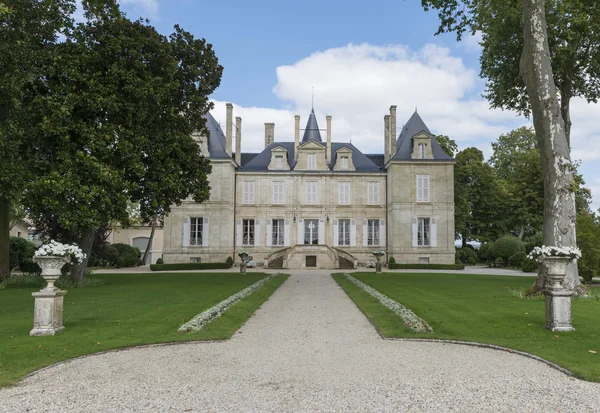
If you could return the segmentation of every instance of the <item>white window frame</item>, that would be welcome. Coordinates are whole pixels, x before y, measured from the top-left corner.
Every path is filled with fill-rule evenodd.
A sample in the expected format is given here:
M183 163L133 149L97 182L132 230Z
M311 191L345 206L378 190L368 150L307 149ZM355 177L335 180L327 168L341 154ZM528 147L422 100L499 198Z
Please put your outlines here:
M347 181L342 181L344 182L339 182L338 187L338 200L340 205L348 205L350 204L350 200L351 182Z
M305 185L306 191L306 202L304 203L313 205L318 203L318 182L316 181L306 181Z
M431 218L427 217L418 217L417 220L417 245L420 247L431 247Z
M316 169L316 161L317 155L315 154L307 154L307 169L314 170Z
M283 155L275 155L275 165L277 169L282 169L283 167Z
M418 143L418 159L426 159L426 147L427 147L425 143Z
M340 169L347 170L349 167L349 157L346 155L344 155L340 157Z
M367 246L380 246L380 234L381 236L380 227L380 219L367 219L367 229L368 233L367 238Z
M285 219L273 219L272 221L271 246L284 246L285 242Z
M272 181L272 203L275 204L284 204L285 196L285 190L284 181Z
M379 199L379 182L367 182L368 191L367 189L368 197L368 205L378 205L380 204Z
M190 217L189 241L189 246L203 246L203 217Z
M430 202L430 175L416 175L417 183L417 202Z
M255 181L243 181L242 184L243 199L242 202L244 204L254 204L255 202Z
M351 246L351 219L339 219L338 222L338 246Z
M242 245L247 246L254 246L256 242L256 221L253 219L242 219Z

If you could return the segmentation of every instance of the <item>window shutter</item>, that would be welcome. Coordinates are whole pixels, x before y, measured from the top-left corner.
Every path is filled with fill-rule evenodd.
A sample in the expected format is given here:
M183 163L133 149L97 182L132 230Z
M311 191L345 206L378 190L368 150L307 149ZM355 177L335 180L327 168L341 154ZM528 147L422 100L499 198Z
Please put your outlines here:
M249 198L248 202L251 204L254 204L255 202L255 184L254 182L250 182L248 183L249 193Z
M413 218L412 221L412 245L413 247L417 247L418 245L418 222L417 218Z
M339 235L338 220L334 220L333 231L333 245L334 247L338 247L339 245Z
M373 202L373 186L371 183L367 183L368 191L368 204L372 204Z
M204 216L203 220L203 224L202 241L202 246L207 247L209 246L209 218Z
M250 203L248 201L248 182L244 181L242 184L243 201L243 205L244 204Z
M421 175L417 175L416 178L417 198L417 202L423 202L422 195L422 189L423 191L422 182L422 177Z
M255 219L255 231L254 246L260 246L261 236L261 222L259 219Z
M363 247L366 247L368 243L368 220L364 219L366 220L363 220Z
M339 198L339 204L343 204L344 202L344 184L345 183L341 182L338 184Z
M325 231L324 224L324 220L322 219L319 220L318 235L318 243L321 245L325 244L325 242L324 240L325 236L324 231Z
M351 221L350 230L350 246L356 246L356 220L352 219Z
M379 222L380 226L379 243L380 246L386 246L386 233L385 220L381 219Z
M243 235L242 220L240 219L238 219L236 223L236 244L238 248L242 246L243 242Z
M272 234L273 236L272 229L272 220L267 220L266 223L266 241L265 246L270 247L272 246Z
M290 220L288 219L285 220L284 229L284 246L289 247L290 245Z
M437 218L431 218L430 234L431 242L431 247L437 247Z
M297 244L304 244L304 223L302 219L299 219L298 222L298 235Z
M184 217L183 220L182 225L182 229L183 235L182 233L183 238L182 245L183 247L187 247L189 246L190 238L190 218L188 217Z
M430 184L429 179L430 178L429 175L427 175L423 177L423 194L424 202L430 202L430 193L429 188Z
M373 204L378 205L379 203L379 183L374 183L373 186Z

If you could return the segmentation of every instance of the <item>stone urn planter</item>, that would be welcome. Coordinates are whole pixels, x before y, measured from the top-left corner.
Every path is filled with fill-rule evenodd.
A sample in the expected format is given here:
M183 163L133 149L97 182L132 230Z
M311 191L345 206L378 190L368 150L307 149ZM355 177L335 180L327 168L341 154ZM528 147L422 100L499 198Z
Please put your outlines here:
M572 325L571 304L571 297L573 292L564 287L567 266L573 259L567 256L547 256L540 259L546 265L548 281L544 291L545 297L545 313L546 317L545 328L554 331L575 331Z
M375 256L376 260L375 268L376 270L376 274L382 274L382 266L381 259L385 253L386 252L380 251L374 251L373 254Z
M240 265L240 274L246 274L247 272L247 267L245 262L242 262Z
M68 292L57 289L54 284L61 274L62 267L69 261L69 257L59 256L36 256L33 260L41 267L42 271L41 275L47 281L47 285L38 292L31 293L35 299L34 316L34 327L30 332L30 336L39 336L54 335L64 329L63 322L63 306L64 296Z
M241 261L240 266L240 274L246 274L247 272L247 265L249 257L249 256L248 252L244 251L239 251L238 255Z

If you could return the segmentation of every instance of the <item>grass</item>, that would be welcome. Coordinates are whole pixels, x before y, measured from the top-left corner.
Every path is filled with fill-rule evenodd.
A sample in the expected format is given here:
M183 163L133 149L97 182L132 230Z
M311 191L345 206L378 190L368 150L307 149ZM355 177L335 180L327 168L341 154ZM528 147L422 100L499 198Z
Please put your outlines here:
M552 332L543 328L545 319L544 298L523 298L519 293L532 284L534 277L487 276L463 274L387 273L376 275L372 273L355 273L355 277L410 309L430 324L435 333L416 333L408 329L396 315L340 274L333 276L384 337L423 338L469 341L491 344L520 350L539 356L571 371L575 377L596 382L600 382L600 293L598 288L590 288L591 298L575 298L572 303L573 324L577 331L566 333Z
M197 333L178 333L177 329L196 315L264 277L264 274L255 273L242 276L233 273L219 274L162 273L158 274L104 274L94 276L107 282L95 288L69 289L64 302L64 324L67 329L55 336L30 337L29 332L33 326L33 314L34 302L31 293L40 289L27 285L10 285L0 292L0 387L8 386L33 371L63 360L107 350L156 343L204 340L220 340L230 338L240 327L288 277L284 276L275 277L248 297L232 306L220 317Z

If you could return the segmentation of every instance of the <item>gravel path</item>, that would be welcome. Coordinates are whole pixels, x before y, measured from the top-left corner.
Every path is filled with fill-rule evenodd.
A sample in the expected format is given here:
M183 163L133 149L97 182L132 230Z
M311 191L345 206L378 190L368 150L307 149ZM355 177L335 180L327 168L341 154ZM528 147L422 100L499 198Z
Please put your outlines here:
M134 349L87 357L48 368L23 381L19 387L0 390L0 412L40 411L65 412L290 412L368 411L391 412L454 411L458 412L561 411L600 412L600 385L573 379L539 362L506 352L451 344L387 341L381 339L367 320L329 275L323 272L295 273L232 339L226 342L170 345Z

